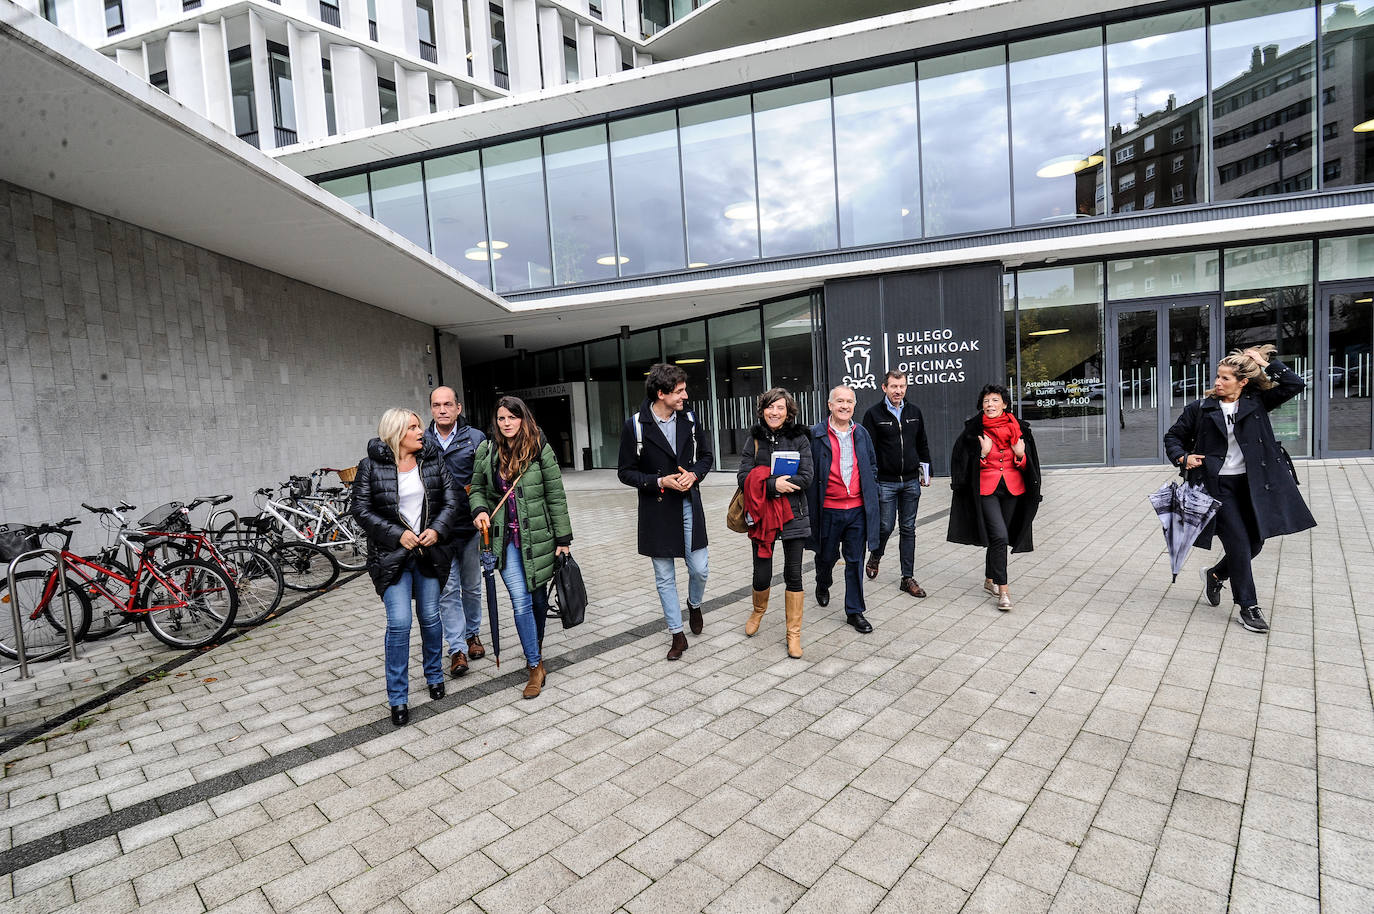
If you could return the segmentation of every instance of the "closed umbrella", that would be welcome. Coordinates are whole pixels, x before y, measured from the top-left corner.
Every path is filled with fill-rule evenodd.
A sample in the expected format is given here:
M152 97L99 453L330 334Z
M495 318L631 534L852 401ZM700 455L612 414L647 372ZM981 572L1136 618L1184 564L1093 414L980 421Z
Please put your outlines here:
M490 547L490 535L488 529L482 529L483 547L479 556L484 578L489 620L490 651L498 669L500 652L497 601L496 580L495 572L497 563L497 557Z
M1160 521L1171 561L1171 572L1175 581L1201 532L1214 517L1220 505L1219 501L1209 494L1204 486L1183 481L1174 481L1163 486L1148 497Z

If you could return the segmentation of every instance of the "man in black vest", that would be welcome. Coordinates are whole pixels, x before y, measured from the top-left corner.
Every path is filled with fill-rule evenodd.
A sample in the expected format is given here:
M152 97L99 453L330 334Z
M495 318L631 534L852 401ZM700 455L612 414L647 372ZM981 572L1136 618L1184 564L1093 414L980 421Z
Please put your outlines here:
M926 430L920 408L905 400L908 381L905 372L888 371L881 386L885 397L866 412L862 424L872 439L876 453L880 511L880 533L878 547L871 552L865 570L869 580L877 576L882 556L894 527L900 527L899 553L901 570L900 589L914 597L925 597L926 593L914 576L915 542L915 521L922 487L930 485L929 470L931 459Z
M654 364L646 378L647 398L623 426L618 463L619 481L638 490L638 552L652 558L657 589L672 643L666 659L678 660L687 647L676 583L675 558L684 558L689 573L688 612L692 634L701 634L704 623L701 611L708 571L707 531L699 484L713 463L708 438L692 412L683 409L687 399L686 372L674 364Z

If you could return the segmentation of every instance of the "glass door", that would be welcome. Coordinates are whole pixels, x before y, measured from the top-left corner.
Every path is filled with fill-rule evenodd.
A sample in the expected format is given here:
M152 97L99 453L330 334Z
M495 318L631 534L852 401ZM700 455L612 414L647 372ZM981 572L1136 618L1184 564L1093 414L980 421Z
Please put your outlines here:
M1109 463L1113 465L1151 464L1164 461L1162 437L1188 402L1198 399L1211 384L1211 368L1220 356L1220 308L1215 296L1197 296L1185 298L1113 303L1108 306L1108 341L1106 357L1107 438Z
M1325 340L1325 357L1316 359L1315 377L1304 377L1311 385L1317 414L1318 457L1374 455L1374 399L1371 395L1371 352L1374 348L1374 282L1323 287L1323 305L1320 314L1323 323L1318 340Z

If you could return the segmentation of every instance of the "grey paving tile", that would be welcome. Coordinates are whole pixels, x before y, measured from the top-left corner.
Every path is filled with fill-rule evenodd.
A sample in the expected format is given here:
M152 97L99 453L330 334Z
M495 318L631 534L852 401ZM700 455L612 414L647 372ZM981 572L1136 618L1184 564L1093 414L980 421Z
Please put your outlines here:
M781 912L789 910L807 889L764 865L760 864L752 867L704 908L707 914L752 914L756 912Z

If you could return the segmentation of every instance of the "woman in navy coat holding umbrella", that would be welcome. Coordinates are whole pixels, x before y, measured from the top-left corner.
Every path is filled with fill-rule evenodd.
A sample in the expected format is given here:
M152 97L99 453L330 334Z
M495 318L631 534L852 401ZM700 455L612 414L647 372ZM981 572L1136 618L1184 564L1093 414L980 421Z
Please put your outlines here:
M1202 570L1205 597L1212 606L1219 605L1223 583L1230 580L1233 600L1240 608L1239 621L1249 631L1264 633L1269 629L1258 602L1251 566L1267 538L1307 530L1316 523L1298 491L1291 463L1275 436L1268 414L1304 390L1305 382L1275 357L1274 345L1234 351L1219 362L1213 388L1200 400L1188 404L1163 439L1168 458L1188 478L1202 481L1209 493L1221 503L1213 523L1200 534L1196 545L1209 549L1213 529L1225 553L1216 565Z

